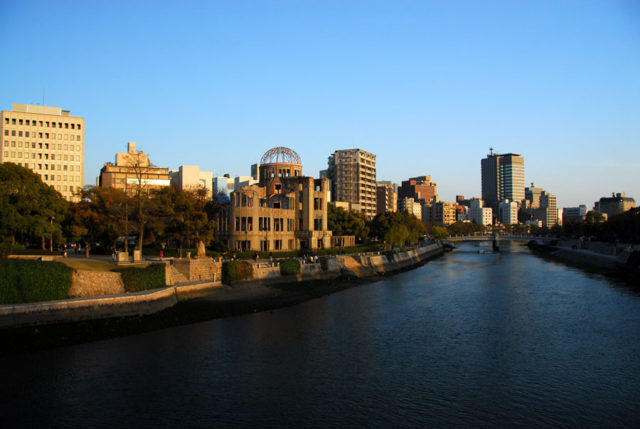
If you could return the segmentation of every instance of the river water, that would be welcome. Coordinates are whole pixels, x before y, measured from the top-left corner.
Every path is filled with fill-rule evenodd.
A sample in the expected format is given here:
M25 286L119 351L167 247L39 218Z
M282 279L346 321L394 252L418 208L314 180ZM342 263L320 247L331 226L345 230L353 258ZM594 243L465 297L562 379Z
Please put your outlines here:
M375 427L640 427L640 295L632 288L601 276L537 258L519 243L503 243L503 253L488 253L485 244L461 244L457 250L417 269L285 309L215 320L138 335L0 358L0 410L5 427Z

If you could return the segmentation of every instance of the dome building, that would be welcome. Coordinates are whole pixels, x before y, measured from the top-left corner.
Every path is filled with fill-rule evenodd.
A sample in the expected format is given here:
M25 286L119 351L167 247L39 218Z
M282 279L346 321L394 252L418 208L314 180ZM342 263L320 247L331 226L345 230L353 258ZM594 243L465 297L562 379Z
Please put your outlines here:
M330 248L332 233L327 227L327 205L329 194L329 179L316 179L302 175L302 166L300 158L296 152L286 147L277 147L269 150L262 156L260 164L255 166L259 183L244 187L231 193L226 228L219 238L226 242L232 251L288 251L292 250Z

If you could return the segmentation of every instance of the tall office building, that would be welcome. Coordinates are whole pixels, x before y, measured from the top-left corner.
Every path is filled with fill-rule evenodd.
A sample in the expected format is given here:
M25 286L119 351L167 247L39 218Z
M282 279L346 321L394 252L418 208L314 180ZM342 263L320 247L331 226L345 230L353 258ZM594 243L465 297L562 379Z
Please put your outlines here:
M53 187L68 201L75 201L79 198L74 194L82 189L84 181L84 140L85 122L83 118L70 116L70 111L57 107L22 104L13 104L13 111L1 111L0 133L3 139L0 162L11 162L30 169L39 175L44 183Z
M337 150L329 158L326 176L331 182L332 200L346 202L360 205L362 213L369 219L373 218L376 214L377 210L376 181L376 155L360 149Z
M505 200L520 202L524 199L524 158L519 154L510 153L506 154L494 154L492 147L487 157L481 160L482 198L485 202L485 205L492 208L494 215L498 213L498 204Z

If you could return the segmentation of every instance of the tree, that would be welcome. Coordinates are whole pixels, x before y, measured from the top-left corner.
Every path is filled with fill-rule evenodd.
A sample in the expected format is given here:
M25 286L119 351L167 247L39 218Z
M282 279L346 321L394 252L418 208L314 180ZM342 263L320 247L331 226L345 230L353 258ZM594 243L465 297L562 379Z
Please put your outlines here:
M158 191L155 195L155 202L158 209L158 216L154 217L160 224L158 237L167 241L173 241L176 245L177 253L181 258L183 246L191 246L201 240L206 243L210 242L213 237L213 222L209 218L205 209L206 203L196 193L182 190L177 190L172 187L167 187Z
M43 183L38 175L30 170L12 163L1 163L0 168L0 239L15 244L17 239L28 242L33 239L40 239L42 248L45 248L45 239L49 238L49 247L52 251L54 238L58 242L62 237L60 225L67 208L68 204L60 194L53 188Z
M448 230L444 226L434 225L431 228L430 233L430 237L435 240L438 240L443 239L449 236Z
M334 236L353 235L357 241L361 242L366 239L369 233L369 229L365 217L360 213L347 211L340 207L336 207L332 204L328 204L327 207L328 225L328 229L332 231Z

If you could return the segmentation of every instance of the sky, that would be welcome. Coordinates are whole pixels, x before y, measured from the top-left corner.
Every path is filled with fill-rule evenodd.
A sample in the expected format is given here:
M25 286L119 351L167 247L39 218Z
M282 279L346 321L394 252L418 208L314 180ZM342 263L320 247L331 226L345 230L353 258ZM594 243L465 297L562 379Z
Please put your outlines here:
M521 153L525 159L525 180L556 195L559 207L588 205L612 192L623 192L640 202L640 1L454 1L240 1L68 1L0 0L0 110L11 110L13 103L43 104L70 110L71 115L85 117L85 184L94 184L101 167L134 140L156 166L176 169L181 165L196 165L215 174L250 175L250 165L258 162L265 151L276 146L288 146L301 156L304 174L317 177L334 150L359 148L377 155L377 179L396 182L427 174L437 183L440 200L454 201L456 195L481 196L480 161L492 149L498 153Z

